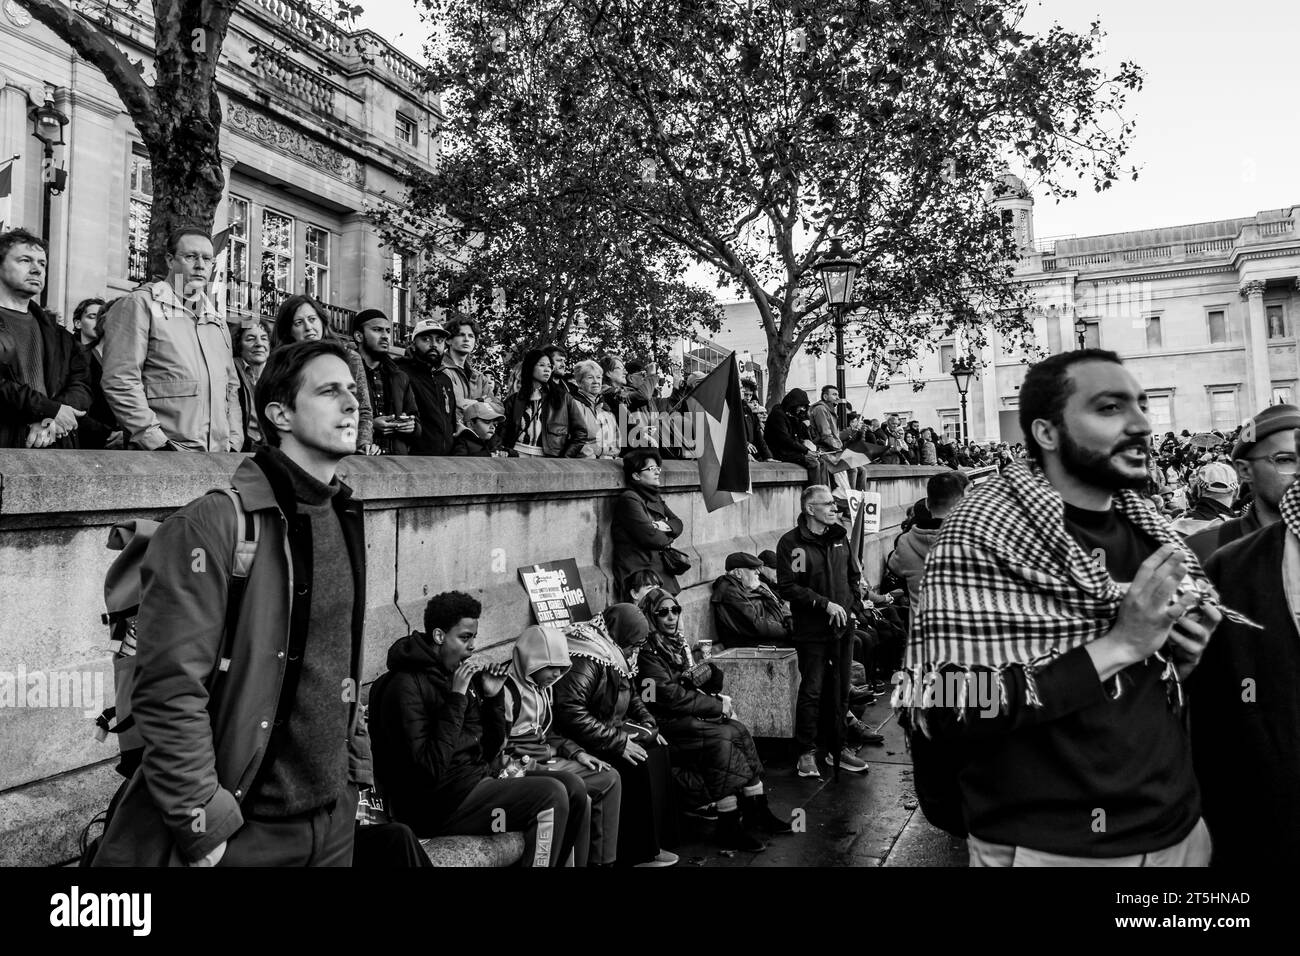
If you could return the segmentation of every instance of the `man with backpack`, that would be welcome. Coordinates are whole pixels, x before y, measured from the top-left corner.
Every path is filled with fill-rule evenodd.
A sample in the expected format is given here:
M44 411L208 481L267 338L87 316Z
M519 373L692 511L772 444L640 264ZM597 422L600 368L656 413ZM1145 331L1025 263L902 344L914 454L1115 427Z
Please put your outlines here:
M168 865L347 866L351 864L359 784L369 785L369 755L359 730L365 596L363 506L336 477L338 463L356 450L359 411L355 385L341 345L310 340L274 351L258 381L255 403L268 445L238 467L232 493L205 494L167 519L155 532L143 559L130 710L143 744L142 761L116 801L92 864L99 866Z

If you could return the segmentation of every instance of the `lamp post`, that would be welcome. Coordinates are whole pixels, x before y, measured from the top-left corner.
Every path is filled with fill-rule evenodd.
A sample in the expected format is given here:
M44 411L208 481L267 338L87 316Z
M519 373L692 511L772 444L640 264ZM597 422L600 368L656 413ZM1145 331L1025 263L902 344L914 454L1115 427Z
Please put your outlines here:
M43 181L42 216L42 237L48 245L50 241L51 196L63 193L67 175L61 170L55 170L53 164L54 146L66 145L63 134L70 118L49 103L31 109L29 116L33 123L33 133L43 146L42 177ZM43 308L47 304L48 280L41 293L40 304Z
M962 419L962 438L964 443L969 440L967 400L967 395L971 378L974 373L974 368L968 358L961 358L954 361L951 368L951 373L960 396Z
M1081 317L1076 317L1074 324L1079 350L1086 349L1087 322Z
M844 315L853 305L851 298L854 283L862 264L857 260L848 257L843 248L841 238L835 236L831 241L830 249L811 267L820 275L827 304L832 312L836 343L836 381L840 402L837 406L837 422L840 429L847 426L844 401L846 397L846 381L844 351Z

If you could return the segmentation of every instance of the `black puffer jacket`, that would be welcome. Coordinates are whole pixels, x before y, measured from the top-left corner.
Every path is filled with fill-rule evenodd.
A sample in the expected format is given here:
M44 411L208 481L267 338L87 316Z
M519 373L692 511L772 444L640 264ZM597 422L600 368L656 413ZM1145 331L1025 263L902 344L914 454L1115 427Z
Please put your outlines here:
M711 602L718 638L726 647L748 647L786 644L790 641L789 619L781 605L781 601L764 584L752 592L727 573L713 581Z
M629 737L622 727L626 720L656 730L657 725L629 679L607 664L585 657L573 656L571 667L553 687L554 729L586 750L608 759L621 753Z
M765 427L765 437L771 456L777 460L797 464L806 464L809 451L802 443L809 438L809 429L804 417L810 402L805 391L796 388L789 391L778 406L769 413Z
M396 820L409 826L421 838L432 836L475 786L490 774L490 767L502 749L509 730L501 692L490 698L483 697L477 677L473 680L466 695L451 692L452 676L440 663L428 638L419 631L396 641L388 653L388 671L373 684L369 700L370 727L376 778Z
M662 635L652 635L643 648L639 658L642 677L654 680L654 695L648 706L660 721L661 732L669 742L674 781L689 806L698 806L724 798L757 781L762 772L762 765L749 731L740 720L723 718L721 699L694 688L683 678L687 666L686 653L680 644Z

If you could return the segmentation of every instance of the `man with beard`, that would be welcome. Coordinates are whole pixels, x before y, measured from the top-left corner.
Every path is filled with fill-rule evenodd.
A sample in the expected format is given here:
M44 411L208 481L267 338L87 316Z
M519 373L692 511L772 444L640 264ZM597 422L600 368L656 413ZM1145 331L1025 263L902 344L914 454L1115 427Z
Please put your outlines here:
M398 368L388 352L391 335L391 322L383 311L376 309L366 309L356 314L352 321L352 334L360 352L374 415L373 422L374 439L384 454L409 454L411 442L419 440L421 429L417 419L418 405L407 375Z
M956 781L972 866L1204 866L1210 851L1182 708L1182 682L1197 664L1221 616L1215 603L1203 603L1197 589L1213 594L1198 562L1140 491L1147 479L1150 429L1144 392L1113 352L1091 349L1053 356L1031 367L1020 390L1020 421L1030 455L972 491L963 506L946 519L927 561L918 616L895 700L918 730L943 743L961 743Z
M420 430L409 437L410 454L436 456L451 455L457 425L455 393L451 379L440 367L449 336L446 328L432 320L426 319L416 323L406 357L394 363L408 377L418 411Z

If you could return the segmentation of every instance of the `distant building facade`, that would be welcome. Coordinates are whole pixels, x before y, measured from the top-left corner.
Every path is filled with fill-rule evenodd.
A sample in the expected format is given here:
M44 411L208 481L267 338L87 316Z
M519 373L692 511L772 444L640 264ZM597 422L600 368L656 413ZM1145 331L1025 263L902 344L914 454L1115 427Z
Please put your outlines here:
M400 197L407 164L433 168L442 116L436 96L421 90L421 67L370 31L347 32L303 4L284 0L245 0L233 16L222 53L219 88L224 121L220 139L227 185L213 231L229 228L227 310L231 322L256 314L272 315L285 296L306 291L326 303L332 325L342 328L356 309L379 306L409 328L415 307L408 278L419 263L406 249L383 247L367 212ZM49 306L68 320L77 301L92 295L111 299L144 280L152 185L150 163L133 124L106 79L12 0L0 4L0 162L16 154L11 195L0 199L0 221L41 233L43 184L40 142L34 137L30 109L49 101L71 120L53 161L67 170L67 191L51 198ZM112 9L111 29L125 54L152 72L152 15L149 3L130 11Z
M1011 218L1023 252L1015 278L1029 288L1036 303L1032 316L1036 343L1049 354L1076 349L1082 333L1086 345L1117 351L1148 393L1151 424L1156 431L1231 429L1269 404L1297 401L1300 368L1296 327L1300 319L1300 206L1260 212L1250 217L1105 235L1038 241L1033 234L1033 198L1018 177L1004 174L1005 192L989 200ZM950 366L965 351L961 341L935 338L917 362L890 377L882 370L874 390L867 385L871 367L846 369L846 398L871 418L895 413L956 435L961 431L961 404ZM1025 354L990 329L988 346L977 357L982 370L971 381L967 398L969 435L976 440L1019 441L1018 392L1026 371ZM750 352L760 365L765 364L767 347L753 302L724 303L725 325L712 339L723 347ZM834 356L799 353L792 364L787 385L817 393L823 385L836 383Z

